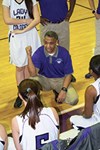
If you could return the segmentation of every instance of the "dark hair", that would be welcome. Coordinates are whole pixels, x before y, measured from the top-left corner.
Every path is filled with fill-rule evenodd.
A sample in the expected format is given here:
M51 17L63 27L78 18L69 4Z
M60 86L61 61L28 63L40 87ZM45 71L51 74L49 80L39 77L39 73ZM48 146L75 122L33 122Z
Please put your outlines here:
M33 14L33 4L32 0L25 0L25 3L29 14L30 18L34 19Z
M44 36L44 37L49 36L47 37L51 37L57 40L58 40L58 36L56 32L52 31L50 31L46 32L46 34Z
M92 69L94 73L98 75L99 77L100 75L100 55L96 55L92 57L89 64L89 69Z
M39 122L40 121L39 117L39 113L40 113L43 107L43 105L41 101L40 100L40 90L42 90L42 88L39 82L35 80L30 79L26 79L24 80L20 83L18 87L19 91L19 92L24 100L28 103L27 104L23 112L22 113L22 117L25 118L25 116L28 112L29 114L29 126L30 124L32 128L35 129L35 124Z

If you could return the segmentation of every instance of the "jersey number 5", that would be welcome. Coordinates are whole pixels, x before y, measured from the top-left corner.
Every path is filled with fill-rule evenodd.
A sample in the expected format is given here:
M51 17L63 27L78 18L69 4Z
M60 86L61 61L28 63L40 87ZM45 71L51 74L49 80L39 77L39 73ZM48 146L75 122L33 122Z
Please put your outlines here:
M36 136L36 149L38 149L44 145L45 143L46 145L46 142L49 138L49 133L47 133L40 135Z

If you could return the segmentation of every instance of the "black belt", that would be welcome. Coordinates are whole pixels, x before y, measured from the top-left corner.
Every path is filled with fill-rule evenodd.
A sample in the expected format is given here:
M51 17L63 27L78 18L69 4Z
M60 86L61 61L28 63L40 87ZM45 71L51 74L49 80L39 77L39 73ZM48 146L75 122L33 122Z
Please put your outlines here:
M64 21L65 20L61 20L56 22L49 21L47 22L54 24L58 24Z

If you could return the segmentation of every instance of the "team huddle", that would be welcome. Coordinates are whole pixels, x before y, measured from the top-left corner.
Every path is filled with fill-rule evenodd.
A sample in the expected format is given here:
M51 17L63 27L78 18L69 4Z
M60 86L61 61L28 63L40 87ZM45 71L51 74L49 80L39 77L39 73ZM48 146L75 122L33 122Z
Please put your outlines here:
M55 108L51 107L45 107L42 102L40 92L44 90L47 91L52 90L55 96L55 101L58 103L65 103L71 105L77 105L79 100L78 93L71 83L77 81L73 75L74 71L72 61L70 54L70 50L69 39L70 35L69 28L69 21L73 13L76 1L76 0L37 0L3 0L2 4L3 6L3 17L6 24L9 25L9 35L10 57L10 63L15 65L16 69L16 79L18 91L17 97L14 103L14 108L20 108L24 104L24 109L22 113L12 118L12 133L16 150L34 150L39 149L45 144L54 140L59 139L60 126L59 121L59 117L57 112ZM88 86L85 92L85 103L84 110L80 116L76 115L70 117L70 124L75 126L78 128L86 128L98 123L100 119L100 113L99 109L100 105L100 65L100 54L98 51L98 54L94 55L91 59L89 63L89 75L94 77L95 82ZM7 141L1 137L0 144L0 150L7 149ZM99 6L97 11L93 12L96 17L100 16ZM93 0L89 0L91 8L94 10L94 5ZM37 26L40 22L40 36L38 33ZM5 131L5 136L7 140L6 132ZM38 5L40 8L40 11L38 9ZM39 11L40 13L41 10L41 17Z

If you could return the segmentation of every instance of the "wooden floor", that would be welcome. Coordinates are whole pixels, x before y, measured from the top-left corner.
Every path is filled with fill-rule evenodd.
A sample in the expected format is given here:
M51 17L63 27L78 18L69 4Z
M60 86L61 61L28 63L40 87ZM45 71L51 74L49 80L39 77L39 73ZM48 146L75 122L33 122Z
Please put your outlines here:
M77 91L79 95L79 105L83 105L84 103L84 94L85 88L94 80L92 79L88 79L90 80L85 79L84 76L88 71L88 64L89 60L93 54L93 49L95 45L95 26L94 21L95 21L94 17L89 8L89 5L87 0L77 0L74 13L70 21L70 51L73 63L74 69L74 76L76 77L77 81L77 82L73 84ZM17 90L16 86L15 73L15 68L14 66L9 64L9 49L7 36L8 32L8 27L4 24L2 16L2 10L1 6L2 1L0 0L0 123L2 123L6 128L8 133L10 132L11 120L13 116L20 113L23 109L23 107L19 109L14 109L13 106L16 96ZM53 106L60 109L58 110L61 111L64 109L68 110L69 108L73 109L73 107L72 107L67 104L63 104L59 105L54 102L54 96L52 92L51 91L46 93L42 92L42 98L45 104L46 105Z

